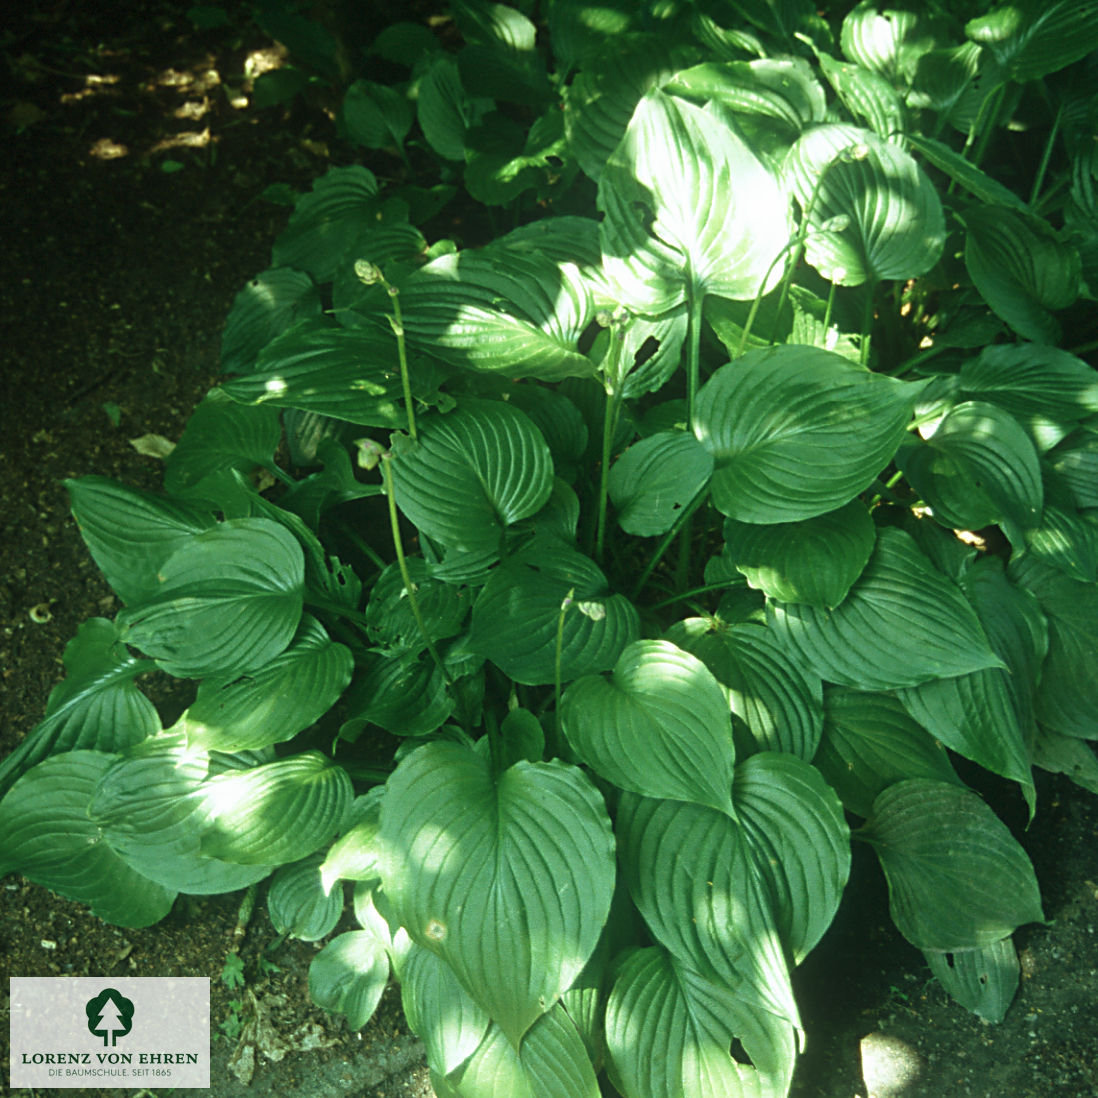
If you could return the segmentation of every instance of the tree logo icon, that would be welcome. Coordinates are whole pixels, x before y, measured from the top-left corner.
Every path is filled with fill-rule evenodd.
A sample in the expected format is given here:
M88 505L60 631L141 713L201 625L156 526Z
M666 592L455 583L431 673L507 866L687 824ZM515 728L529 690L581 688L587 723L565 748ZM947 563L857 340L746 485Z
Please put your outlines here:
M134 1003L112 988L106 988L87 1002L85 1007L88 1019L88 1029L92 1033L103 1038L104 1045L116 1045L118 1037L128 1034L131 1030L134 1011Z

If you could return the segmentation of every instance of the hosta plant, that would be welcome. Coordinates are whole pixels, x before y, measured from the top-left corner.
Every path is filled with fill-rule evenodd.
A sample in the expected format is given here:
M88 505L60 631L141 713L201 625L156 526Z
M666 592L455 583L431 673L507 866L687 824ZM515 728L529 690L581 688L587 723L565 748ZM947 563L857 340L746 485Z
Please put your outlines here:
M234 891L263 881L274 926L309 941L330 936L350 899L357 925L320 949L309 979L315 1000L362 1027L394 976L441 1098L786 1095L803 1035L790 973L827 931L847 882L852 840L879 856L896 924L958 1001L992 1021L1004 1016L1018 979L1012 931L1043 916L1035 875L1019 842L960 776L988 770L1035 813L1034 765L1098 786L1089 739L1098 738L1098 378L1089 363L1098 218L1091 53L1098 44L1098 8L1071 0L931 15L859 5L832 27L808 3L492 4L466 0L453 6L455 34L401 22L374 43L396 80L346 84L341 124L390 181L359 164L333 168L298 201L264 271L237 296L223 335L224 382L196 409L153 494L91 475L68 484L76 522L123 609L80 627L42 721L0 767L0 863L124 926L155 924L182 893ZM197 682L189 707L168 729L140 686L149 671ZM495 219L496 236L459 248L439 228Z

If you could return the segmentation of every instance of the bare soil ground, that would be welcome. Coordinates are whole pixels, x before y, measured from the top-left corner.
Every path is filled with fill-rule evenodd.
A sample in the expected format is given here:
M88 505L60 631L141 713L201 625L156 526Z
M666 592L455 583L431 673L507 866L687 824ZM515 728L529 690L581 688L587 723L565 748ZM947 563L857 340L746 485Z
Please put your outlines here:
M97 473L152 487L160 482L156 460L139 455L129 440L151 433L177 439L190 411L217 378L220 329L237 290L266 263L287 211L260 197L275 182L303 189L345 151L322 112L237 106L248 52L270 44L247 26L244 5L229 6L234 25L198 32L185 17L186 6L155 0L95 5L62 2L26 5L0 31L4 67L0 97L5 153L0 171L5 275L0 311L0 756L40 720L50 689L60 680L62 648L84 618L117 610L69 518L63 478ZM945 997L919 955L891 929L879 871L861 855L836 925L798 974L808 1042L794 1091L798 1098L964 1098L1079 1098L1098 1094L1098 801L1061 778L1042 779L1037 821L1022 837L1041 879L1049 925L1019 932L1025 979L1005 1023L988 1027ZM239 895L180 902L164 924L138 931L105 926L81 908L15 877L0 881L0 975L207 975L213 988L214 1096L430 1096L418 1043L407 1031L392 989L374 1021L358 1034L309 1005L305 980L315 945L277 941L260 902L242 940L236 935ZM880 1055L870 1053L864 1080L861 1049L889 1047L887 1038L909 1048L910 1080L887 1082ZM238 944L245 962L245 988L229 988L220 980L226 957ZM997 786L986 794L1020 829L1020 798ZM167 690L156 697L169 720L188 701Z

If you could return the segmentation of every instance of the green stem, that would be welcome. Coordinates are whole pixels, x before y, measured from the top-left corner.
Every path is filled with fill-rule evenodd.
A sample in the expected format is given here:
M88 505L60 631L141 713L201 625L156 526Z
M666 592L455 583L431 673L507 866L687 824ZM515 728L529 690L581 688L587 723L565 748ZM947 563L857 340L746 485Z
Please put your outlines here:
M985 154L997 121L999 113L1005 94L1007 85L1003 82L986 98L982 106L976 123L980 130L979 137L972 159L974 165L979 166ZM983 108L991 104L985 117Z
M387 453L381 458L381 465L388 501L392 538L403 583L413 615L431 656L449 687L453 687L453 680L443 662L425 625L415 588L409 572L403 548L395 499L395 491L391 467L392 455Z
M1043 153L1033 185L1028 204L1035 209L1051 156L1053 146L1058 133L1062 115L1063 104L1061 103L1057 111L1044 148Z
M717 591L726 591L735 589L736 585L725 581L717 584L709 584L693 588L670 597L654 604L647 609L656 611L692 597Z
M562 743L561 710L562 664L563 632L565 617L568 610L572 605L575 589L571 588L562 602L558 617L555 652L554 686L555 716L556 731L558 743Z
M341 533L381 571L389 565L360 535L344 522L340 521L337 526Z
M825 312L823 321L823 325L825 336L830 327L831 318L836 292L836 284L833 280L830 285L830 289L825 307Z
M399 301L399 289L384 280L383 281L393 305L394 312L389 321L397 341L399 362L408 423L408 433L413 440L417 439L417 434L414 411L414 407L406 349L404 328Z

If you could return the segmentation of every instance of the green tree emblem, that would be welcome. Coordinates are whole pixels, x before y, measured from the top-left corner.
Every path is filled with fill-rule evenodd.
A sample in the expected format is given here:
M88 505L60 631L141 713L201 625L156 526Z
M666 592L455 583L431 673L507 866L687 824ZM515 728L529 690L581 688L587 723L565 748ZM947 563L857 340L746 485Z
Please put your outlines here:
M132 1020L134 1012L134 1003L112 988L106 988L86 1003L89 1031L103 1038L104 1045L116 1045L118 1037L128 1034L132 1028Z

